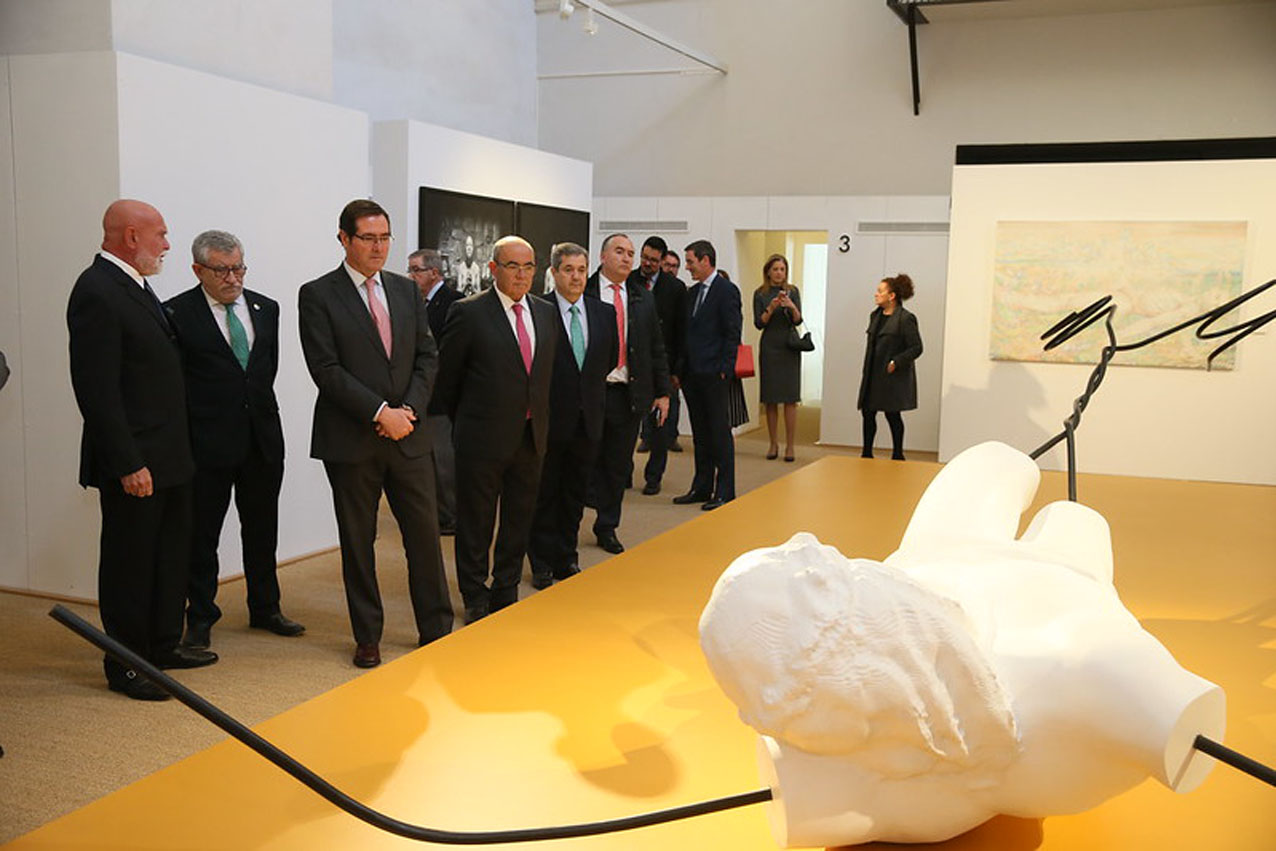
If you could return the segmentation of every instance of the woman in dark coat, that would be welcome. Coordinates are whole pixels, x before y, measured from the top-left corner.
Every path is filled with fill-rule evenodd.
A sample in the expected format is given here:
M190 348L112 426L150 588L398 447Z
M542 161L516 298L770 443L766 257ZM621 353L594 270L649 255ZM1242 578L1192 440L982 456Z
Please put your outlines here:
M800 400L801 353L789 348L787 342L791 329L802 322L800 294L788 281L788 263L783 255L773 254L763 266L763 285L753 293L753 312L755 327L762 330L759 346L760 401L765 411L770 443L766 459L773 460L778 456L777 426L779 407L783 404L786 436L785 462L794 462L794 445L796 428L797 404Z
M863 440L862 457L871 458L877 425L876 416L878 411L884 412L892 436L892 459L904 461L903 448L904 426L900 412L917 408L917 389L914 362L924 351L916 317L902 306L902 302L910 298L914 291L913 283L907 274L884 279L878 285L874 298L877 307L870 316L862 379L857 406L863 414Z

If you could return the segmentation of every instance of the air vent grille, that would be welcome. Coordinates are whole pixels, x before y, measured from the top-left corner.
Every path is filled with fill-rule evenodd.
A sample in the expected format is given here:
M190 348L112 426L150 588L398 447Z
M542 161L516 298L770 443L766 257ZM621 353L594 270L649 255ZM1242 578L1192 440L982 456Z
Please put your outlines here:
M685 220L599 220L597 228L598 233L689 233L689 223Z
M858 221L856 229L857 234L869 235L947 235L949 231L949 222L932 222L872 221Z

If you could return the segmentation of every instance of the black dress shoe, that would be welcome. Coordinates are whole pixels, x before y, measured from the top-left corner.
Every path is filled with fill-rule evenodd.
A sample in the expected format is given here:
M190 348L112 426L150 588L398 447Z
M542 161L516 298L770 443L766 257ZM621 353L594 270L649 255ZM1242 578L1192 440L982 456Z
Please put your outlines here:
M681 505L684 504L703 503L710 501L710 496L698 494L694 492L689 492L673 498L672 503Z
M670 444L667 451L674 452L682 452L684 447L676 440Z
M642 495L656 495L660 493L661 487L660 482L647 482L642 489Z
M701 504L701 510L708 511L714 510L724 505L731 500L727 499L715 498Z
M203 667L217 662L219 657L216 653L206 649L200 649L178 645L166 653L162 654L154 661L157 667L164 669L183 669Z
M355 666L361 668L370 668L378 666L381 662L378 643L370 644L358 644L352 660Z
M553 578L552 574L546 573L540 573L534 572L532 576L531 583L532 587L537 590L543 590L549 587L553 584Z
M562 570L556 570L553 575L554 579L559 581L567 579L580 573L581 569L577 563L572 563Z
M648 453L650 450L649 444L645 441L641 441L638 445L635 451L638 453Z
M265 630L281 636L299 636L305 632L305 627L301 624L290 619L278 612L262 617L250 617L250 628Z
M619 554L624 552L625 548L618 539L614 532L597 534L597 542L599 547L611 554Z
M181 641L181 645L192 649L207 650L211 644L210 633L212 624L203 622L192 621L188 623L183 637Z
M454 523L445 524L441 523L439 529L439 534L442 536L454 536L456 533L456 527Z
M152 682L139 675L134 671L128 670L122 679L108 681L108 688L112 691L122 693L133 700L152 701L163 701L171 699L171 695Z

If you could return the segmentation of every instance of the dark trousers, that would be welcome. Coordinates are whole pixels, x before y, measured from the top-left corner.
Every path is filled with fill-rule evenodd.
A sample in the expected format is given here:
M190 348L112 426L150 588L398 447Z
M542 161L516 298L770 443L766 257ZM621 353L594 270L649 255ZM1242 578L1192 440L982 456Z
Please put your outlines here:
M597 461L594 466L592 491L596 513L592 531L599 536L613 533L620 524L624 492L631 480L634 465L633 457L642 415L633 412L630 391L627 385L608 383L605 396L604 421Z
M690 492L703 497L725 501L735 499L734 460L734 445L728 414L728 386L730 379L714 374L691 374L684 380L682 389L686 395L693 434L694 452L694 475Z
M451 419L445 415L431 415L426 418L426 425L429 430L433 454L437 504L437 512L440 525L454 527L456 520L456 484L455 461Z
M342 571L354 639L359 644L376 644L382 637L384 617L376 573L374 546L380 497L383 491L400 530L406 557L410 595L420 642L425 643L451 632L452 613L444 571L434 501L433 464L429 454L407 459L392 440L379 440L374 458L357 463L324 462L332 490L342 556Z
M455 551L458 583L466 609L467 620L472 620L516 602L535 508L542 458L537 454L530 419L525 426L521 441L513 454L505 458L493 458L478 453L461 444L456 447L457 500L457 524ZM494 530L496 537L491 567L491 587L487 585L489 570L488 557ZM499 529L496 524L499 503Z
M222 614L215 601L218 585L219 562L217 553L221 532L233 492L241 530L242 562L245 576L248 610L252 618L267 617L280 611L280 591L276 573L276 555L278 535L278 501L283 475L283 458L267 460L254 445L245 461L236 467L197 467L192 489L193 513L186 617L189 623L213 624Z
M897 411L885 411L884 414L891 433L893 447L892 458L896 460L904 460L903 448L904 426L901 413ZM863 436L862 457L871 457L877 430L876 416L878 412L874 410L863 410Z
M680 395L678 390L671 390L668 413L665 423L661 426L656 425L657 412L653 410L643 418L643 432L649 448L649 454L644 473L645 482L659 485L666 470L669 448L678 439L678 425L680 414Z
M100 486L101 528L98 591L101 622L106 633L152 662L176 647L182 635L183 605L186 592L191 523L191 487L189 483L155 490L152 496L139 498L126 494L116 479ZM108 682L119 684L125 680L127 668L108 657L103 662Z
M585 503L589 474L596 462L599 444L588 437L582 417L569 441L550 440L542 466L537 501L529 543L528 556L534 574L564 578L568 567L578 563L577 542Z

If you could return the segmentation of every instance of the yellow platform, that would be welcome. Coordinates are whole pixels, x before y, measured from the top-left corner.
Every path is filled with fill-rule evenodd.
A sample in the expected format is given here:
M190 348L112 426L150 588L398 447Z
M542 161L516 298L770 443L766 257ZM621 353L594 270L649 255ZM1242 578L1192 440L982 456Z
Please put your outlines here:
M256 729L358 799L401 820L452 830L496 830L617 817L759 788L754 738L710 677L697 642L697 619L718 575L736 554L809 530L849 555L882 558L894 549L918 496L939 468L936 464L828 457L514 606L263 723ZM1185 666L1225 687L1228 699L1227 744L1268 763L1276 762L1276 488L1082 475L1080 498L1107 516L1113 530L1118 590L1128 606ZM335 809L235 741L222 742L10 843L8 849L369 849L422 847L418 843L383 833ZM1151 781L1082 815L1035 820L1000 818L934 849L1276 849L1276 790L1220 765L1200 789L1182 797ZM774 849L762 805L632 832L542 844L561 849ZM1063 476L1046 473L1037 504L1064 497ZM64 734L111 736L110 730L68 731Z

